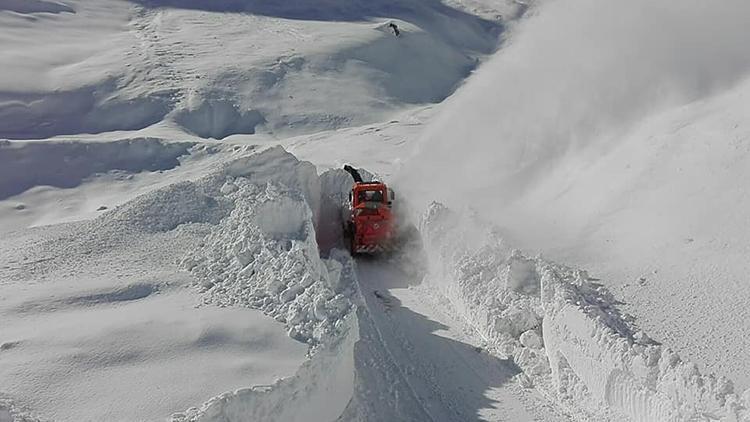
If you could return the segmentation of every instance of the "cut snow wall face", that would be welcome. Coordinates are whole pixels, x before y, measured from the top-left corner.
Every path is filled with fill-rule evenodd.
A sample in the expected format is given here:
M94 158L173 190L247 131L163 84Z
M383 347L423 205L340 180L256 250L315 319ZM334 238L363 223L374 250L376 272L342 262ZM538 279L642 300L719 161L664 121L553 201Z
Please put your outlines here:
M281 148L273 148L231 162L216 179L224 178L219 191L224 199L233 204L233 209L206 238L202 247L184 259L183 266L197 276L205 293L204 300L209 303L246 306L260 310L287 326L290 337L318 346L326 337L334 334L341 319L352 307L350 298L353 282L353 270L349 255L332 252L328 260L321 260L316 237L316 222L320 207L321 189L320 180L313 165L301 162Z
M749 403L736 395L729 380L711 375L701 375L694 364L684 362L672 351L655 343L642 333L635 334L630 321L616 310L614 298L600 286L590 284L585 272L556 265L539 258L530 258L505 246L490 224L479 220L469 212L462 215L434 202L423 217L420 226L428 254L431 275L424 280L447 298L462 317L477 329L489 344L491 352L512 356L525 373L519 380L526 385L534 385L559 405L573 413L596 420L628 420L640 422L709 420L750 421Z
M713 420L736 421L743 417L750 417L740 406L740 399L733 391L733 385L727 378L700 374L696 365L683 361L670 349L646 340L637 341L633 338L621 335L616 328L620 321L612 321L610 315L584 293L587 281L585 273L540 262L542 300L545 312L543 326L544 340L552 371L552 377L563 391L567 388L562 381L566 369L572 370L594 400L622 412L635 422L704 420L709 414Z
M326 256L333 247L344 248L343 240L343 228L344 218L343 211L354 182L350 174L342 169L330 169L320 175L321 187L323 193L321 197L320 213L318 221L318 226L317 239L322 254Z

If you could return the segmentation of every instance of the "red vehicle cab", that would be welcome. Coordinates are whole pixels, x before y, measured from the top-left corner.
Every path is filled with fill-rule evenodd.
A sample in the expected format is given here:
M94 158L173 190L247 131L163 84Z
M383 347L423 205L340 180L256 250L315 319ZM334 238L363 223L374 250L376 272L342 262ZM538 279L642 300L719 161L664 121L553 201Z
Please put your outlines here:
M374 253L388 250L393 236L394 227L393 216L391 208L395 196L384 183L376 182L356 182L350 192L348 225L344 228L350 239L350 249L352 254L363 253Z

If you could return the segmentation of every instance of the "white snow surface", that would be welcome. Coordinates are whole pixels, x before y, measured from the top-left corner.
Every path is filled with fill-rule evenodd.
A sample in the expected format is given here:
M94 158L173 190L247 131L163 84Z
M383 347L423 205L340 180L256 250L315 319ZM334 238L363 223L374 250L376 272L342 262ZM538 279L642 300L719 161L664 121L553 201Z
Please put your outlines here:
M228 212L231 205L227 200L210 196L211 184L181 181L137 197L91 220L3 233L0 312L4 322L0 328L2 397L1 407L16 419L65 420L158 420L206 399L210 395L256 383L267 383L294 372L305 357L308 348L290 339L276 322L248 308L203 306L194 285L200 282L178 267L179 260L199 247L203 239Z
M481 216L501 226L505 238L517 247L587 271L605 284L653 337L678 351L705 371L733 378L742 389L750 388L748 297L747 198L749 128L747 114L750 85L750 52L743 41L750 11L745 1L727 1L719 7L698 1L552 1L536 4L529 17L514 30L508 42L428 122L410 159L405 159L397 178L403 192L424 206L434 199L456 208L471 203Z
M217 0L213 1L147 0L72 0L61 3L49 1L26 2L6 0L0 4L0 62L6 64L0 77L0 138L31 139L86 133L151 130L144 133L166 133L220 139L233 135L260 133L285 136L381 121L411 105L438 102L452 93L458 83L476 66L479 56L493 51L502 28L500 13L512 13L519 7L510 1L482 7L419 0L323 1L312 4L302 1ZM396 23L401 30L398 38L387 24ZM58 8L67 13L51 13Z
M218 422L251 420L376 421L384 420L645 421L750 421L747 260L748 96L750 89L750 52L746 44L749 11L747 2L542 0L530 3L476 0L278 1L254 0L0 0L0 139L0 177L0 421L160 420ZM397 213L405 229L420 228L401 253L381 260L353 259L341 247L341 207L352 184L344 163L362 167L397 190Z

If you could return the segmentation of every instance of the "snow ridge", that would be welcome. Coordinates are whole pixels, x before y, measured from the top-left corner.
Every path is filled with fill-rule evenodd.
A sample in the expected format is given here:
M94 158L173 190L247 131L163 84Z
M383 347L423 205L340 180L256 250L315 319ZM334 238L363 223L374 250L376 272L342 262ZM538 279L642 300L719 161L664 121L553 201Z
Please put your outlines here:
M512 357L525 373L518 380L526 386L533 386L580 420L679 421L696 420L750 421L750 403L736 394L732 382L726 378L700 374L695 364L684 361L667 347L658 344L639 331L628 318L617 311L615 299L602 287L593 283L585 272L555 264L538 257L528 257L506 246L497 231L480 229L489 225L470 213L462 215L434 202L423 217L420 226L425 240L433 274L426 278L486 340L495 353Z

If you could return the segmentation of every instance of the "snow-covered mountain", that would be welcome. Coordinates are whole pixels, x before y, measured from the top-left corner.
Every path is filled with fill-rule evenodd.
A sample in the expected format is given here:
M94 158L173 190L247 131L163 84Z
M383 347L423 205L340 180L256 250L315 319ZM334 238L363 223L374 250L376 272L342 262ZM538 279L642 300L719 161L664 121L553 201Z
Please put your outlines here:
M542 0L532 3L479 0L0 0L0 337L0 421L397 421L750 421L750 360L745 357L748 341L747 228L750 56L746 43L750 6L746 2ZM396 189L398 216L420 235L388 259L352 259L342 245L340 211L352 184L342 164L361 166Z

